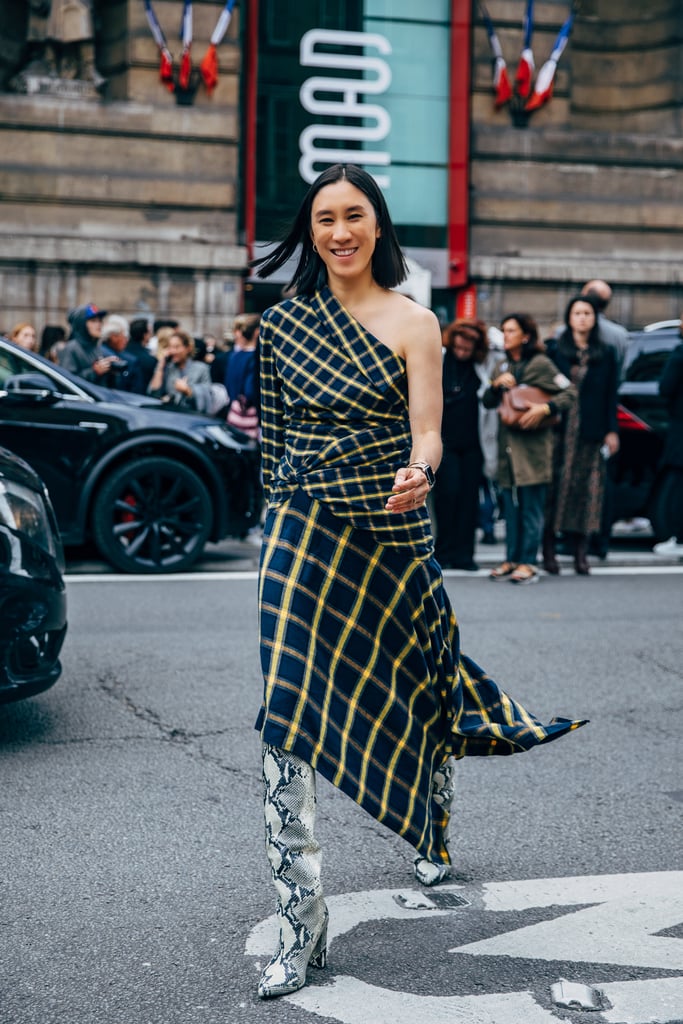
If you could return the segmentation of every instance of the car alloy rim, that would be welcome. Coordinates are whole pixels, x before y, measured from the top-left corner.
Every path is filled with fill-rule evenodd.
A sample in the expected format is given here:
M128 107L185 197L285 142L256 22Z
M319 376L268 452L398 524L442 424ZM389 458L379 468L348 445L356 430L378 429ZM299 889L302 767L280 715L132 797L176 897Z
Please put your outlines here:
M203 527L199 517L202 503L200 495L180 476L173 476L157 469L127 479L120 495L116 498L113 508L113 534L129 558L139 563L158 566L169 565L184 558L196 548Z

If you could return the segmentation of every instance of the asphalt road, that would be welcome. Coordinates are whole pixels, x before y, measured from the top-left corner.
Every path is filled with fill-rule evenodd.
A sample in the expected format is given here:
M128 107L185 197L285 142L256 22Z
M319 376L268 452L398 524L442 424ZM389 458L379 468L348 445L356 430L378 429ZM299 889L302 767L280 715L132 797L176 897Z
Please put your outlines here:
M683 1021L683 914L681 872L680 734L683 576L649 573L563 578L522 589L477 578L449 576L447 584L462 626L464 648L529 709L545 719L555 714L590 718L590 726L522 757L465 760L459 764L459 790L452 828L454 883L435 891L420 890L412 878L410 848L322 780L319 784L319 838L324 850L324 881L335 930L329 967L296 996L263 1004L255 996L258 968L272 942L266 922L274 903L263 849L258 738L252 728L260 697L253 572L138 581L91 577L68 582L69 626L61 681L40 698L0 708L0 850L0 1021L4 1024L334 1024L545 1024L563 1019L582 1024L640 1024ZM600 1008L561 1010L551 995L560 978L577 984Z

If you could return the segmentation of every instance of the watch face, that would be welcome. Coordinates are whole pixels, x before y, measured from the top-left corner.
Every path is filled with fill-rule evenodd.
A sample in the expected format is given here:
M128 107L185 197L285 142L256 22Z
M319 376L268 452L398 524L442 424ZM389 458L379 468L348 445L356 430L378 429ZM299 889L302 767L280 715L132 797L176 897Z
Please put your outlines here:
M434 486L435 480L435 476L431 467L428 464L425 468L425 473L428 484L430 489Z

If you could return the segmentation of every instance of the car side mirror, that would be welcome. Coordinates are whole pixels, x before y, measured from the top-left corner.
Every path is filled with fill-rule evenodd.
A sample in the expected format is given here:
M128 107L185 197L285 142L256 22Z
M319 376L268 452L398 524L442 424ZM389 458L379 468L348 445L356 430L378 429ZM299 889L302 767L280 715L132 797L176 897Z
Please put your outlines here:
M10 377L5 381L4 392L0 392L3 401L21 405L54 404L62 398L61 393L55 389L54 382L46 374L32 373L17 374Z

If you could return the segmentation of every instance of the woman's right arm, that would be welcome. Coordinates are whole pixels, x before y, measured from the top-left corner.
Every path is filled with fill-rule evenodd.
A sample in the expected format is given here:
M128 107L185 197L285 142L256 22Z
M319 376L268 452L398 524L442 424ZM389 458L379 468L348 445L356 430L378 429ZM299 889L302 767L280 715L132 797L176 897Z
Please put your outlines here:
M260 417L262 437L261 445L263 485L266 497L268 498L272 481L285 449L284 434L284 412L281 393L282 383L277 375L272 340L273 329L269 315L265 314L261 322L259 342L260 348Z
M165 394L164 383L165 358L161 356L157 358L157 364L147 389L147 393L153 397L161 397Z

